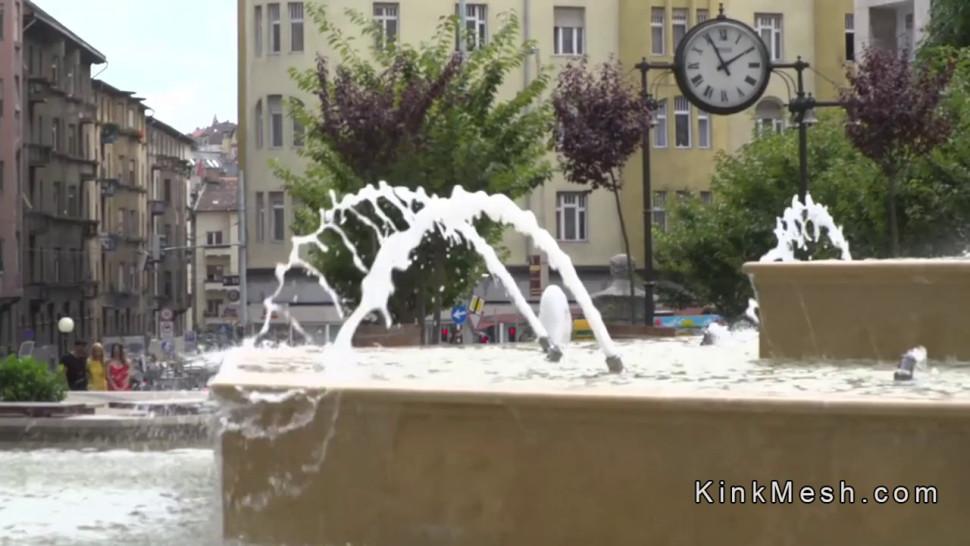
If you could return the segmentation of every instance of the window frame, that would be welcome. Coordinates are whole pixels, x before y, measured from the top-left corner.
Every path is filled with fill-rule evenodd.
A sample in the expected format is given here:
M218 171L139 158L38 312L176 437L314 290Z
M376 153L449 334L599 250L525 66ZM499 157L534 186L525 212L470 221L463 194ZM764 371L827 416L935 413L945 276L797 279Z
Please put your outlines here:
M267 55L280 55L282 48L282 33L281 8L279 2L275 2L266 4L267 10ZM273 14L275 7L275 20Z
M586 54L586 41L585 30L586 26L585 7L563 6L554 6L554 31L553 35L554 47L554 55L561 56L581 56ZM558 20L557 13L557 12L568 10L579 12L579 17L581 26L577 27L567 26L557 24ZM565 51L564 46L564 36L568 33L572 38L571 51Z
M666 232L668 226L667 211L666 207L667 203L667 196L668 192L665 190L654 190L651 201L651 219L654 228L658 229L662 232Z
M577 191L558 191L556 195L556 238L557 242L580 243L590 242L589 202L589 192ZM567 215L572 215L574 231L572 238L566 238L566 221ZM575 202L569 203L565 202L567 197L575 198Z
M855 22L854 13L847 13L844 17L845 48L844 52L845 62L855 62L856 58L855 43Z
M691 149L693 145L692 124L693 117L690 103L685 96L677 96L674 100L674 124L675 134L674 143L676 149ZM679 141L679 129L678 118L686 116L686 123L684 124L687 132L686 137L687 143L683 146ZM679 105L686 105L686 109L679 109Z
M487 4L483 3L470 3L466 4L466 10L465 14L460 14L460 5L456 4L455 10L458 14L463 31L460 35L466 40L467 51L471 51L479 48L487 44L489 40L488 27L488 15ZM475 31L473 44L468 43L467 34L469 22L473 22ZM456 44L456 49L460 49L460 44Z
M764 40L763 31L768 30L771 35L771 42L764 44L768 47L769 56L772 61L782 61L784 57L784 39L783 26L784 22L783 15L779 13L755 13L755 23L754 27L758 35Z
M664 7L657 7L655 6L651 8L650 17L651 55L658 56L662 56L666 55L666 12ZM654 40L656 31L659 31L659 40ZM659 13L659 21L657 16Z
M267 98L267 107L270 136L268 149L279 149L283 148L285 144L284 131L285 126L283 108L283 95L269 95ZM274 104L278 104L278 111L274 111ZM279 138L277 143L276 135Z
M710 149L712 146L712 117L710 113L700 109L698 109L697 117L698 123L698 130L697 147L700 149ZM706 128L703 127L706 121Z
M287 2L287 13L289 18L290 28L290 53L302 53L305 49L305 6L303 1L298 2ZM295 7L299 10L298 19L295 15ZM297 44L297 37L299 37L299 44Z
M673 43L673 50L676 51L680 42L684 37L690 28L689 21L689 8L672 8L671 27L671 32ZM678 27L681 27L682 33L679 40L677 37L678 31ZM682 15L682 18L677 17Z
M271 224L270 229L270 238L272 242L286 242L286 220L285 197L285 193L281 191L269 192L269 202L270 220ZM280 236L277 230L277 213L282 224L282 233ZM278 202L274 199L275 195L280 197Z
M259 5L254 6L254 22L253 20L254 28L254 57L261 57L263 53L263 6Z
M372 7L373 19L380 27L381 31L378 41L378 46L384 47L389 43L395 43L398 39L400 35L400 2L374 2ZM390 40L386 40L388 33L388 23L392 21L395 23L394 27L395 29ZM389 14L389 10L393 10L393 14Z
M668 108L668 101L665 97L657 102L657 108L654 112L654 118L656 122L654 129L654 148L659 149L665 149L669 147ZM663 141L661 145L661 135Z

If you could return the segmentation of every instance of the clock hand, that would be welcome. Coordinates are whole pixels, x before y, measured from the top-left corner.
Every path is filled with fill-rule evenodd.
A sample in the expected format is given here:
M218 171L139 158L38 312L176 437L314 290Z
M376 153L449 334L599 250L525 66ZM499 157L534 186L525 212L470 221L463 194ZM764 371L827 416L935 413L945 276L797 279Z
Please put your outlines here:
M721 57L720 53L712 39L710 38L709 34L705 34L705 37L712 47L713 48L718 59L721 64L718 68L718 70L723 68L727 75L730 76L730 72L724 62L722 57Z
M723 63L722 66L717 68L717 70L721 70L723 66L726 72L727 66L728 66L742 57L753 51L756 48L752 46L747 50L737 55Z

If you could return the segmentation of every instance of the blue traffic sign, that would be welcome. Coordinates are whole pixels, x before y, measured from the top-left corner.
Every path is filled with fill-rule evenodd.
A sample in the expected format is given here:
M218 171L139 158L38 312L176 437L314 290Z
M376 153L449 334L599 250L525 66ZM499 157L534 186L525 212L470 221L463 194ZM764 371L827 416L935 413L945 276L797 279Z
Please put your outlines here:
M463 304L459 304L452 308L451 315L453 320L456 325L462 325L465 321L467 317L468 313L467 307Z
M161 348L164 353L169 355L174 354L175 350L174 343L170 340L163 340L161 343Z

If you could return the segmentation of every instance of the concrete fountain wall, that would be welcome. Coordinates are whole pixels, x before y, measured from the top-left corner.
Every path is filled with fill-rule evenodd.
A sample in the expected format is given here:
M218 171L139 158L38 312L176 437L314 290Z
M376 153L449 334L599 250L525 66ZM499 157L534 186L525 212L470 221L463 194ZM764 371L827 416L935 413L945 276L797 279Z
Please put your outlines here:
M225 535L261 544L444 545L723 545L768 546L817 544L901 546L965 544L970 532L970 471L970 404L698 397L502 390L456 391L354 386L305 387L314 381L305 376L240 372L212 384L212 391L228 407L237 407L220 438ZM899 486L937 485L937 504L876 504L871 493L877 485ZM716 501L718 480L750 486L745 504L695 503L695 480L715 480L708 490ZM751 480L770 486L769 480L792 480L793 504L751 504ZM799 502L802 485L835 487L835 504ZM303 386L301 393L265 402L246 400L251 392L283 391L290 386ZM855 505L839 505L840 479L855 487ZM277 431L272 438L251 432L258 427Z
M758 299L760 320L760 357L767 358L879 359L895 361L906 351L916 346L925 346L931 359L955 358L970 361L970 337L967 330L967 315L970 304L970 261L954 260L872 260L868 261L839 261L748 263L742 269L751 279Z

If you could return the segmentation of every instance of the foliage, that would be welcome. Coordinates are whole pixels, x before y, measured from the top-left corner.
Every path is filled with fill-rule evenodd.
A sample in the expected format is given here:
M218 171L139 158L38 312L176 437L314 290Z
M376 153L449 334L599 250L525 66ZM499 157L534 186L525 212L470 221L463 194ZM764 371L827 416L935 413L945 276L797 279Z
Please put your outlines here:
M330 21L324 7L310 6L308 11L337 55L336 63L321 57L313 70L291 72L301 89L318 97L319 109L291 103L292 116L309 129L302 154L309 162L304 173L295 173L277 166L276 171L301 207L297 211L296 232L309 233L319 225L318 209L332 205L331 191L337 198L383 180L394 186L423 187L429 194L448 195L459 184L467 190L522 196L551 177L551 166L546 159L552 112L541 98L550 78L545 71L506 101L498 96L508 73L524 63L533 45L518 41L518 19L509 15L487 45L470 52L464 59L453 50L459 22L456 17L442 19L430 41L417 47L380 40L380 27L360 13L349 9L346 13L369 45L369 58L365 58L348 36ZM425 315L428 302L439 309L464 298L481 277L482 265L476 253L463 245L453 245L436 233L428 235L414 254L411 269L395 273L395 292L389 306L395 321L408 322ZM339 236L329 231L321 238L328 252L313 251L310 258L351 306L359 302L362 272L355 267ZM358 206L342 227L366 265L372 262L378 250L376 236L361 218L375 220L378 212L369 205ZM501 236L501 227L482 219L475 226L494 244ZM390 207L381 210L404 227L403 221Z
M970 3L965 0L932 0L930 14L930 22L926 29L926 35L924 46L929 48L942 46L963 47L970 47Z
M50 371L45 364L32 358L19 358L15 355L11 355L0 361L0 401L7 402L60 402L65 398L66 382L63 377Z
M915 158L926 154L948 140L953 128L947 110L939 107L953 74L954 61L932 64L915 64L891 51L882 49L867 49L861 63L848 75L850 86L843 97L850 122L847 128L848 137L859 151L878 165L886 179L887 186L888 224L892 253L897 256L899 248L899 232L897 214L897 188L901 171L908 168Z
M708 206L692 199L672 204L668 232L657 234L657 260L664 277L687 287L703 302L713 304L725 316L740 316L753 292L741 268L744 262L757 260L775 245L774 225L798 189L797 135L794 131L755 139L734 155L720 154L712 184L715 200ZM845 134L846 116L837 111L821 112L819 124L809 131L810 192L815 202L826 205L850 243L853 259L882 258L892 254L886 228L888 212L884 205L888 189L879 167L856 150ZM902 253L924 257L958 254L965 249L970 229L970 131L957 131L950 142L917 159L900 180L898 198ZM800 256L815 259L838 257L825 243ZM963 111L954 121L962 128L970 121L970 108L963 99Z
M640 145L643 133L649 129L650 111L646 101L624 78L624 72L619 62L604 63L595 73L589 70L585 58L580 64L568 64L560 73L557 86L552 99L556 120L555 139L557 152L567 180L574 183L591 185L593 189L605 188L613 193L622 234L632 297L635 284L629 241L619 194L623 182L619 171Z

